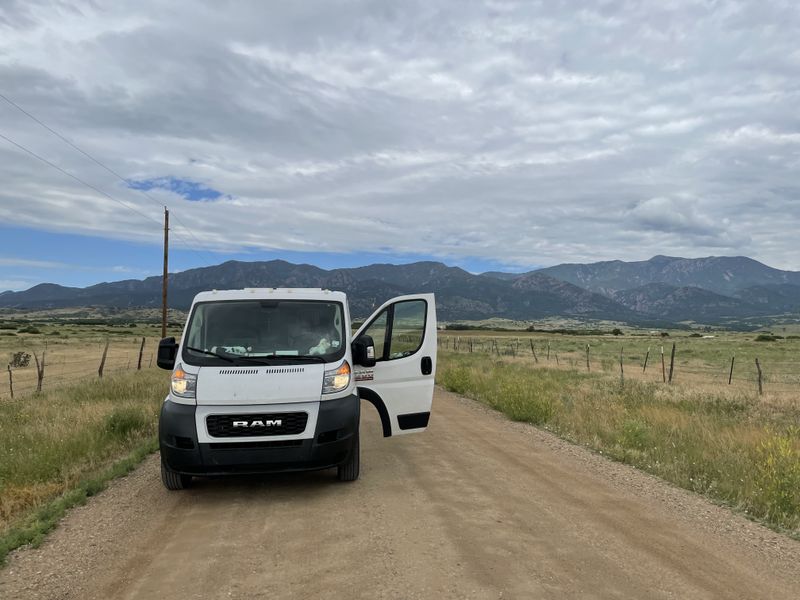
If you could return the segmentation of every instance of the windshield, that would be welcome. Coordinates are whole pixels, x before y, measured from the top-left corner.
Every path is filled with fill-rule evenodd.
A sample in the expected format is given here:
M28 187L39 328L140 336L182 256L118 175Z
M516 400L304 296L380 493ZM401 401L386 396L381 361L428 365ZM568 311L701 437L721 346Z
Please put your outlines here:
M270 358L286 363L308 361L308 356L331 363L344 355L343 315L342 304L335 302L292 300L245 300L197 303L194 307L184 340L183 360L192 365L252 364L262 357L267 364Z

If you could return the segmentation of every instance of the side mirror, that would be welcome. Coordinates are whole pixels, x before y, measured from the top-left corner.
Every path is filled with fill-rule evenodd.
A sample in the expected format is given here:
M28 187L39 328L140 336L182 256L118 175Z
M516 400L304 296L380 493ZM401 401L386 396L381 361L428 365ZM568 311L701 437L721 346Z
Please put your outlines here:
M375 366L376 362L374 343L370 335L361 335L351 344L352 356L354 364L369 368Z
M170 337L166 338L163 338L159 343L157 354L157 366L163 369L170 370L174 368L178 345L174 337Z

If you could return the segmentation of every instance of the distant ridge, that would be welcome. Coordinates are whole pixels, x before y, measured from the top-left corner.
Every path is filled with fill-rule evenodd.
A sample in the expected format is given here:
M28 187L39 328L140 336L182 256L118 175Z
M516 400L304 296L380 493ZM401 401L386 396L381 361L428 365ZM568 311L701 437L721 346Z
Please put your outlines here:
M322 287L347 291L353 316L364 317L387 298L404 293L436 292L438 315L443 320L475 320L497 317L525 320L559 317L641 323L690 321L709 324L795 313L800 309L800 273L778 270L746 257L713 257L690 259L655 255L651 260L634 262L612 261L584 264L565 264L520 274L489 272L478 275L431 260L402 265L378 264L355 268L326 270L309 264L295 264L280 260L253 262L231 261L212 266L192 269L170 275L170 307L186 309L197 291L251 287ZM96 284L85 288L66 287L51 283L41 284L21 292L0 292L0 308L45 309L85 306L119 307L155 307L160 305L161 277Z

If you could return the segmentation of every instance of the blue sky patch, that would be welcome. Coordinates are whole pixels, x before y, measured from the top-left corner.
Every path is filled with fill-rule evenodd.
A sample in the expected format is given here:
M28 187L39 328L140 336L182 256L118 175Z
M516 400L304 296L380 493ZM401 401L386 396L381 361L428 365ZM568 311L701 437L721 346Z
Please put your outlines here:
M221 197L222 193L203 184L189 180L182 179L170 176L141 180L127 180L128 187L139 190L148 191L155 189L162 189L170 191L179 195L190 201L212 201Z

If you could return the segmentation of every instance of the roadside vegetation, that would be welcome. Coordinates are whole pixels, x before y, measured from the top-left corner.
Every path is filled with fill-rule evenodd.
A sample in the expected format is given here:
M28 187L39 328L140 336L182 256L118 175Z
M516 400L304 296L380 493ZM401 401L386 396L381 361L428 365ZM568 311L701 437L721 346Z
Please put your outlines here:
M543 367L479 354L460 354L444 351L439 356L436 381L450 391L476 399L516 420L536 424L569 440L646 471L682 487L700 493L792 535L800 536L800 407L795 396L794 402L768 403L753 393L700 390L687 386L672 386L640 381L625 381L602 374Z
M145 456L156 449L157 415L168 384L168 374L155 368L121 374L102 379L94 379L12 401L0 402L0 565L8 551L22 544L40 542L46 532L52 528L65 510L105 487L107 481L130 470Z

